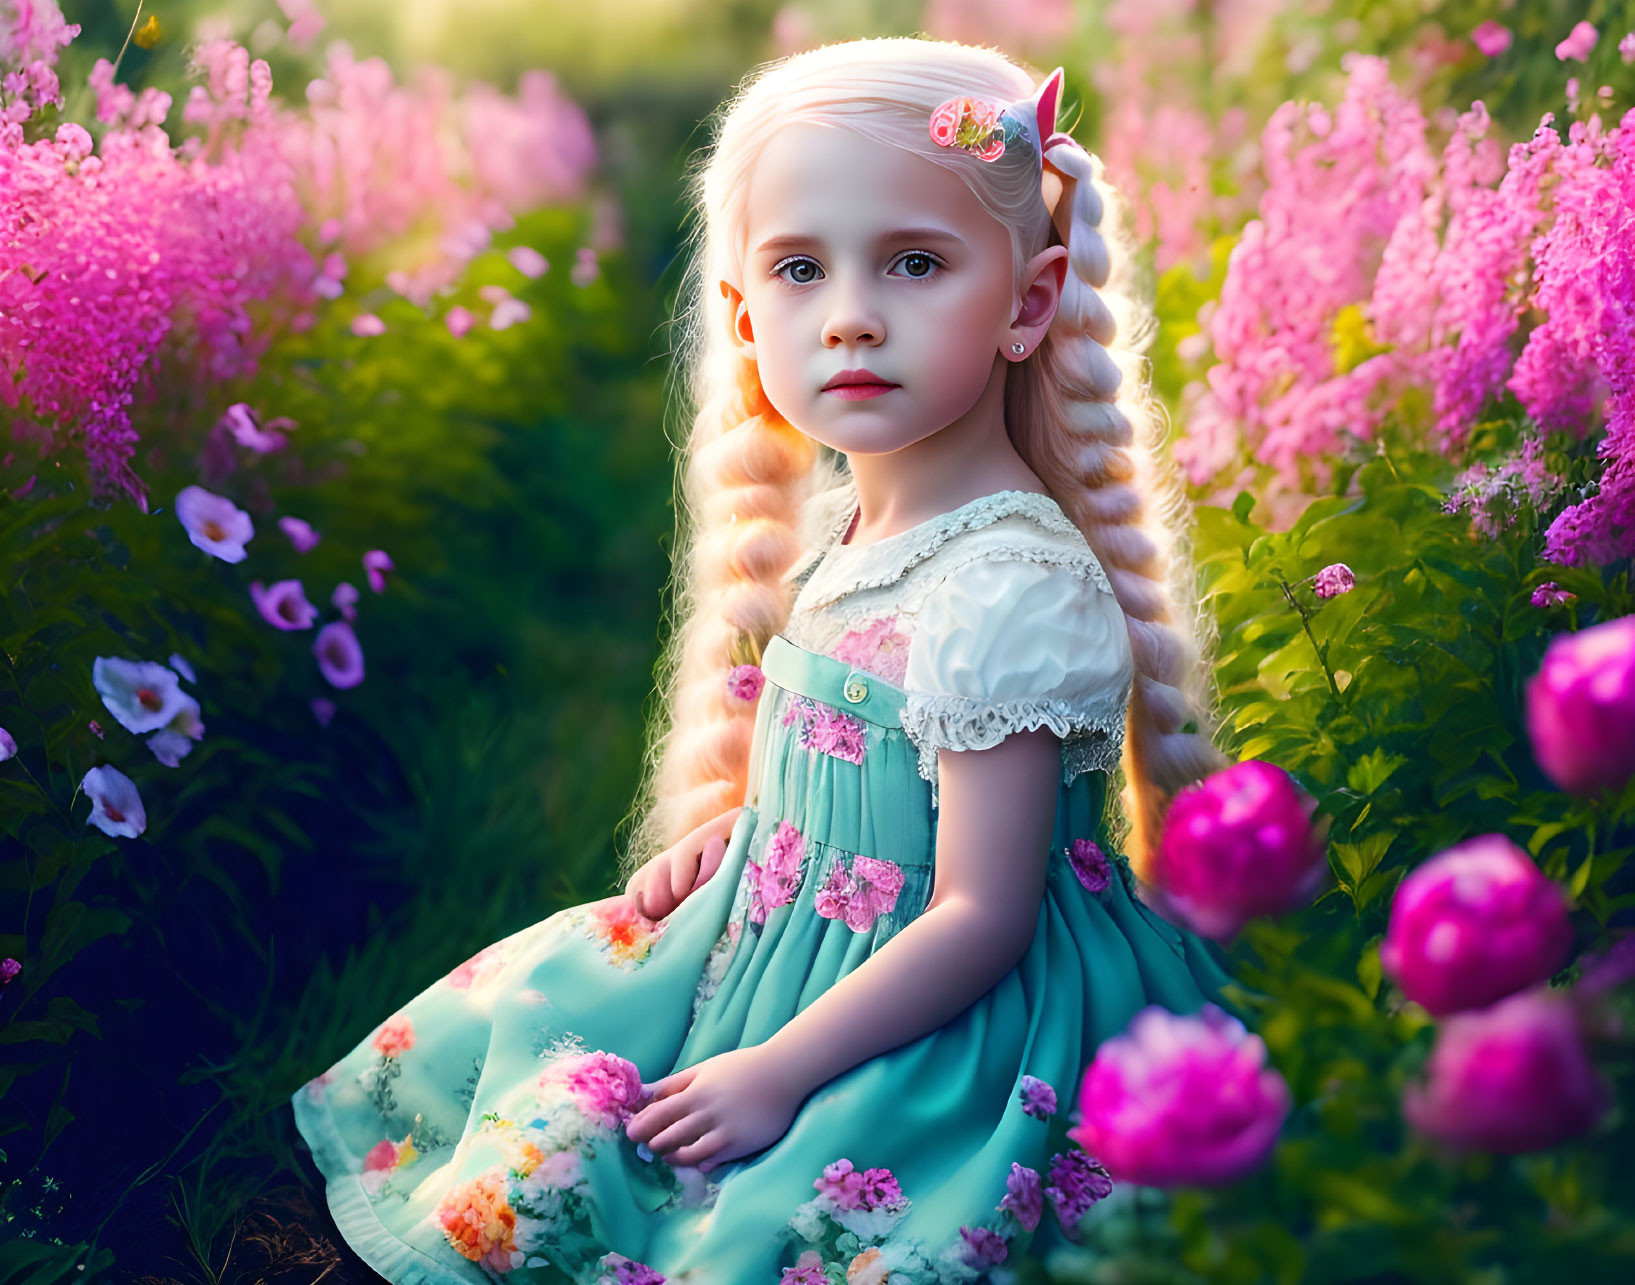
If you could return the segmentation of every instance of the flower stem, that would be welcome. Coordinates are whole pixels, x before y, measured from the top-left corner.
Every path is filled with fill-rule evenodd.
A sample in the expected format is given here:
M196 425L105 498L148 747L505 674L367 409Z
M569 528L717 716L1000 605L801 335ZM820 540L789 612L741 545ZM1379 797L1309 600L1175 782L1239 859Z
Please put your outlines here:
M1280 576L1279 582L1285 597L1300 617L1302 628L1311 642L1336 702L1344 704L1344 698L1326 658L1326 649L1318 643L1309 626L1309 613L1295 596L1289 583Z

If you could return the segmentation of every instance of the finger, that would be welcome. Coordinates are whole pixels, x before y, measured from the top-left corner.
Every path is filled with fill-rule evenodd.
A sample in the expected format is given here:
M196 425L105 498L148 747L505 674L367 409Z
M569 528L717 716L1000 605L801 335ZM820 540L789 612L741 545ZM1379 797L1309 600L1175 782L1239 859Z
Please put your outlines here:
M697 854L679 854L670 864L670 891L673 897L672 908L683 901L693 886L698 871L697 862Z
M647 1141L651 1148L655 1134L685 1116L690 1108L690 1102L673 1096L660 1102L653 1103L632 1115L626 1126L626 1135L636 1141Z
M727 846L726 840L719 836L714 836L705 844L697 878L694 884L695 889L709 880L719 867L723 859Z
M650 1150L666 1155L666 1159L672 1159L670 1152L675 1148L696 1142L714 1127L713 1119L695 1111L686 1113L677 1121L650 1139L648 1145Z
M655 1099L667 1097L689 1084L697 1073L697 1063L695 1065L661 1078L648 1086Z
M703 1173L714 1166L700 1162L710 1159L724 1148L728 1140L727 1132L719 1127L707 1132L696 1141L681 1147L665 1158L673 1165L697 1165Z

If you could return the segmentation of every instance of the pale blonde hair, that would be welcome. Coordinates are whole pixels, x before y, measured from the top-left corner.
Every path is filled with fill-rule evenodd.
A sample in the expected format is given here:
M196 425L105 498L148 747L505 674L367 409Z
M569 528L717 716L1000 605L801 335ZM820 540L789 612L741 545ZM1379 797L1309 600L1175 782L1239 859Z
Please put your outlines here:
M843 480L835 458L783 418L766 397L755 365L732 341L732 307L717 283L741 284L749 177L769 137L786 124L804 120L849 129L955 170L1012 237L1015 279L1031 257L1058 241L1037 164L990 163L931 141L927 122L936 105L957 94L1009 103L1032 95L1037 77L993 49L917 38L879 38L826 45L755 68L716 116L713 144L689 172L689 197L695 219L677 316L681 337L676 368L695 413L679 450L673 624L657 669L657 702L644 776L633 810L639 821L621 864L621 878L701 823L744 802L755 705L728 694L725 678L734 664L752 661L787 620L791 604L783 576L803 549L799 535L806 500ZM1194 598L1184 496L1162 451L1164 417L1146 385L1145 348L1154 320L1131 286L1137 263L1099 161L1060 145L1050 161L1075 177L1067 279L1058 313L1038 350L1008 370L1004 409L1013 445L1097 553L1125 613L1136 671L1127 717L1122 799L1129 826L1121 847L1143 875L1169 796L1228 762L1213 745L1205 651L1209 641Z

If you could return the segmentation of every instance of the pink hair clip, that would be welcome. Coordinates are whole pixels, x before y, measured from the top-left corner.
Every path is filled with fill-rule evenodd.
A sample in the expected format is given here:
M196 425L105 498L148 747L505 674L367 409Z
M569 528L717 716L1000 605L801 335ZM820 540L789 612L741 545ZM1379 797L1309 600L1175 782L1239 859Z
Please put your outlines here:
M956 96L941 103L930 115L929 130L931 139L940 146L965 148L984 161L991 162L1003 154L1008 135L1001 120L1003 108L999 104L967 96Z

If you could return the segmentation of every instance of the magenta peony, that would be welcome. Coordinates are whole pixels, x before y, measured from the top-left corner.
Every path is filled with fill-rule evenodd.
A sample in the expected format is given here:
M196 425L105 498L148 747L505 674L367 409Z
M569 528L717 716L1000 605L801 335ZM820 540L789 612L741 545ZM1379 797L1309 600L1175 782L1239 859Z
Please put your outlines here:
M1078 1105L1081 1121L1067 1135L1101 1163L1113 1179L1161 1187L1226 1183L1245 1175L1264 1162L1275 1145L1290 1104L1290 1094L1282 1075L1265 1065L1265 1042L1212 1003L1184 1017L1154 1003L1136 1013L1125 1033L1103 1042L1081 1080Z
M1259 760L1245 760L1179 792L1171 804L1155 855L1155 908L1182 921L1195 932L1221 942L1231 939L1246 920L1257 915L1285 913L1307 903L1326 876L1325 839L1312 823L1316 800L1299 788L1282 768Z
M1566 898L1557 885L1541 873L1528 854L1503 836L1489 833L1449 848L1420 865L1397 888L1380 957L1383 970L1395 979L1405 995L1437 1016L1485 1005L1546 980L1564 964L1573 939Z
M1547 650L1538 673L1529 681L1526 691L1526 721L1534 755L1542 771L1560 788L1573 794L1593 794L1604 788L1619 789L1635 775L1635 618L1634 614L1554 639Z
M1592 1128L1610 1104L1610 1093L1591 1063L1573 1004L1542 987L1513 995L1489 1007L1451 1016L1441 1027L1426 1067L1427 1078L1406 1088L1402 1100L1403 1115L1416 1130L1456 1150L1478 1150L1507 1154L1545 1149Z

